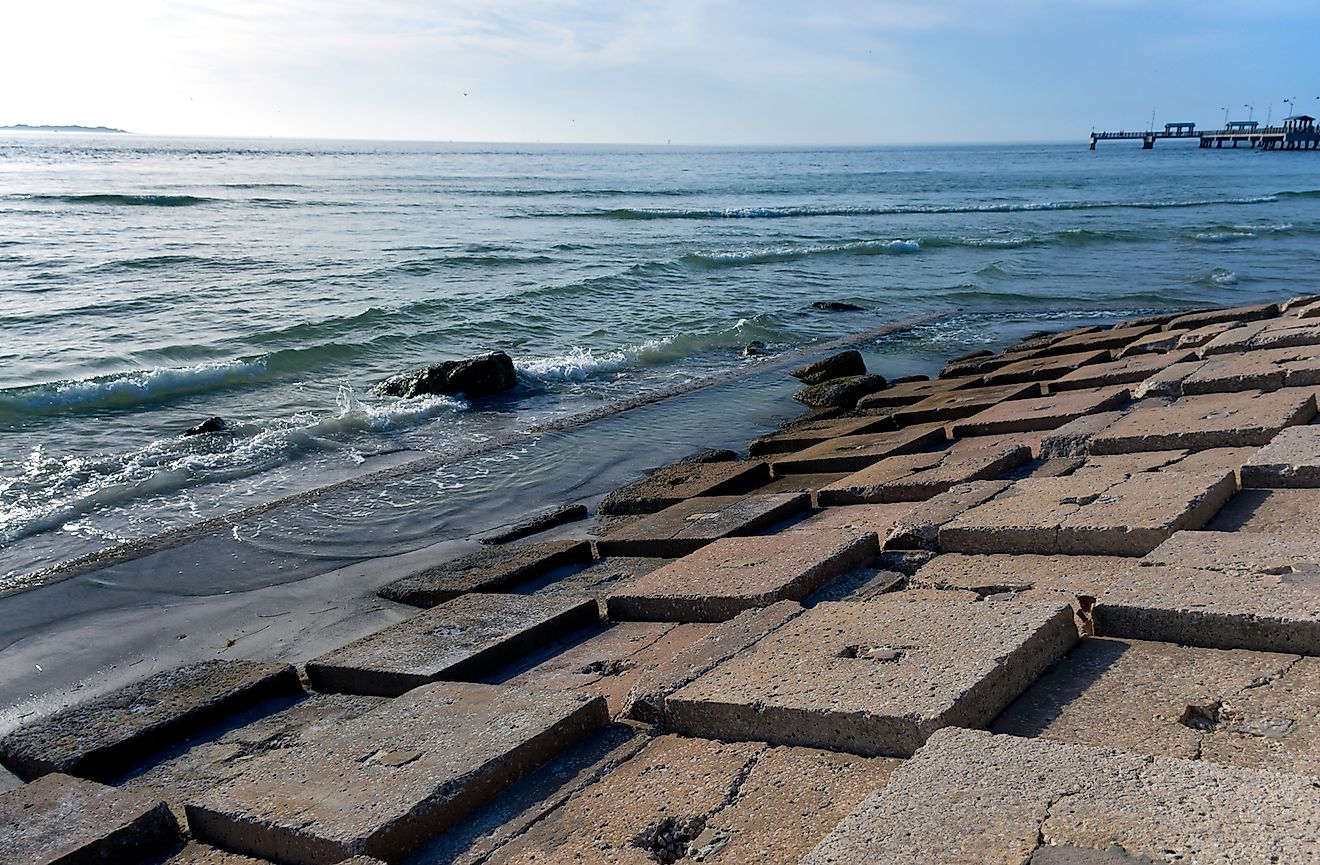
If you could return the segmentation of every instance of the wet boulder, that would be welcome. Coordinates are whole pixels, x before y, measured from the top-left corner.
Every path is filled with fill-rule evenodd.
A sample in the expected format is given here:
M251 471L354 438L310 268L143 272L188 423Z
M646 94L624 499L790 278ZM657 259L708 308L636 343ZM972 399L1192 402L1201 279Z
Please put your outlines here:
M229 428L225 420L217 416L207 418L207 419L196 425L185 430L182 434L185 438L213 433L228 432Z
M837 378L865 375L867 371L861 354L855 350L846 350L802 367L789 371L789 375L809 385L819 384Z
M512 359L504 351L496 351L459 361L445 361L414 372L394 376L376 385L375 391L383 395L409 398L424 395L463 395L476 398L495 395L509 391L517 385L517 376Z
M810 304L813 308L818 310L838 312L862 311L863 307L851 303L839 301L817 301Z
M833 379L801 389L793 395L794 399L812 408L852 408L862 397L883 389L886 385L886 380L880 375L860 375Z

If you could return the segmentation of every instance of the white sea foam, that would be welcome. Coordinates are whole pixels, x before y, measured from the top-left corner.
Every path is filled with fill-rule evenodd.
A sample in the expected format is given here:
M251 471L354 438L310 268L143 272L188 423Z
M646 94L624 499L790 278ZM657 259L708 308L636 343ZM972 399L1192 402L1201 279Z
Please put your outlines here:
M1217 268L1210 274L1210 280L1219 285L1228 286L1237 284L1239 280L1237 274L1230 270Z
M267 372L265 362L230 361L207 363L186 367L159 367L149 370L88 379L55 382L0 392L0 414L47 414L92 407L132 407L181 395L204 392L262 378Z
M627 351L597 352L592 349L575 346L566 353L545 358L517 361L516 366L519 372L532 379L544 382L583 382L595 376L617 372L629 363Z

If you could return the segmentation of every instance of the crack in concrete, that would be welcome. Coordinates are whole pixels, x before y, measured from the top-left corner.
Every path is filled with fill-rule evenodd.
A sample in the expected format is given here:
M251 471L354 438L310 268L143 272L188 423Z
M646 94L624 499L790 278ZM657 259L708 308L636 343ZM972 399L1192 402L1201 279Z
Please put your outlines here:
M1036 841L1035 845L1022 865L1029 865L1036 852L1054 842L1046 834L1046 825L1053 815L1053 811L1061 802L1085 792L1078 788L1063 791L1053 796L1045 805L1043 814L1039 822Z

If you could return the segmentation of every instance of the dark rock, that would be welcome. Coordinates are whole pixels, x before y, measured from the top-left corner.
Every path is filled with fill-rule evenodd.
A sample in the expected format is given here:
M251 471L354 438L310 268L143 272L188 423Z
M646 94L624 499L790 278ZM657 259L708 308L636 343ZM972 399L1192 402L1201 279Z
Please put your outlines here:
M227 424L222 417L215 416L207 419L197 425L187 429L181 434L185 437L189 437L220 432L227 432L229 429Z
M756 356L764 354L767 347L763 341L755 340L746 345L742 350L742 356L747 357Z
M697 452L676 461L669 465L692 465L736 460L739 456L735 451L727 449L708 448Z
M822 359L802 367L789 371L789 375L809 385L819 384L832 379L865 375L867 371L861 354L855 350L848 350Z
M801 389L793 395L794 399L813 408L825 408L829 407L852 408L862 397L880 390L886 386L886 380L880 375L860 375L835 379Z
M827 311L861 311L865 308L854 304L838 301L818 301L812 303L812 308Z
M891 388L896 385L903 384L930 381L929 376L925 375L910 375L888 380L888 384Z
M517 376L512 359L504 351L496 351L461 361L444 361L416 372L394 376L377 385L375 391L383 395L409 398L421 395L465 395L469 397L484 397L506 392L517 385Z

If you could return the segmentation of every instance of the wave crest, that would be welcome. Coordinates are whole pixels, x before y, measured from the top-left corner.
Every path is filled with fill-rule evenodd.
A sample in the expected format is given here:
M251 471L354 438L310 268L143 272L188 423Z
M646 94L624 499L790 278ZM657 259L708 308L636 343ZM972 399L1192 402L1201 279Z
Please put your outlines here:
M114 408L135 407L184 395L211 391L262 378L268 373L264 362L231 361L176 368L159 367L149 370L89 379L56 382L0 391L0 416L45 415L92 408Z

